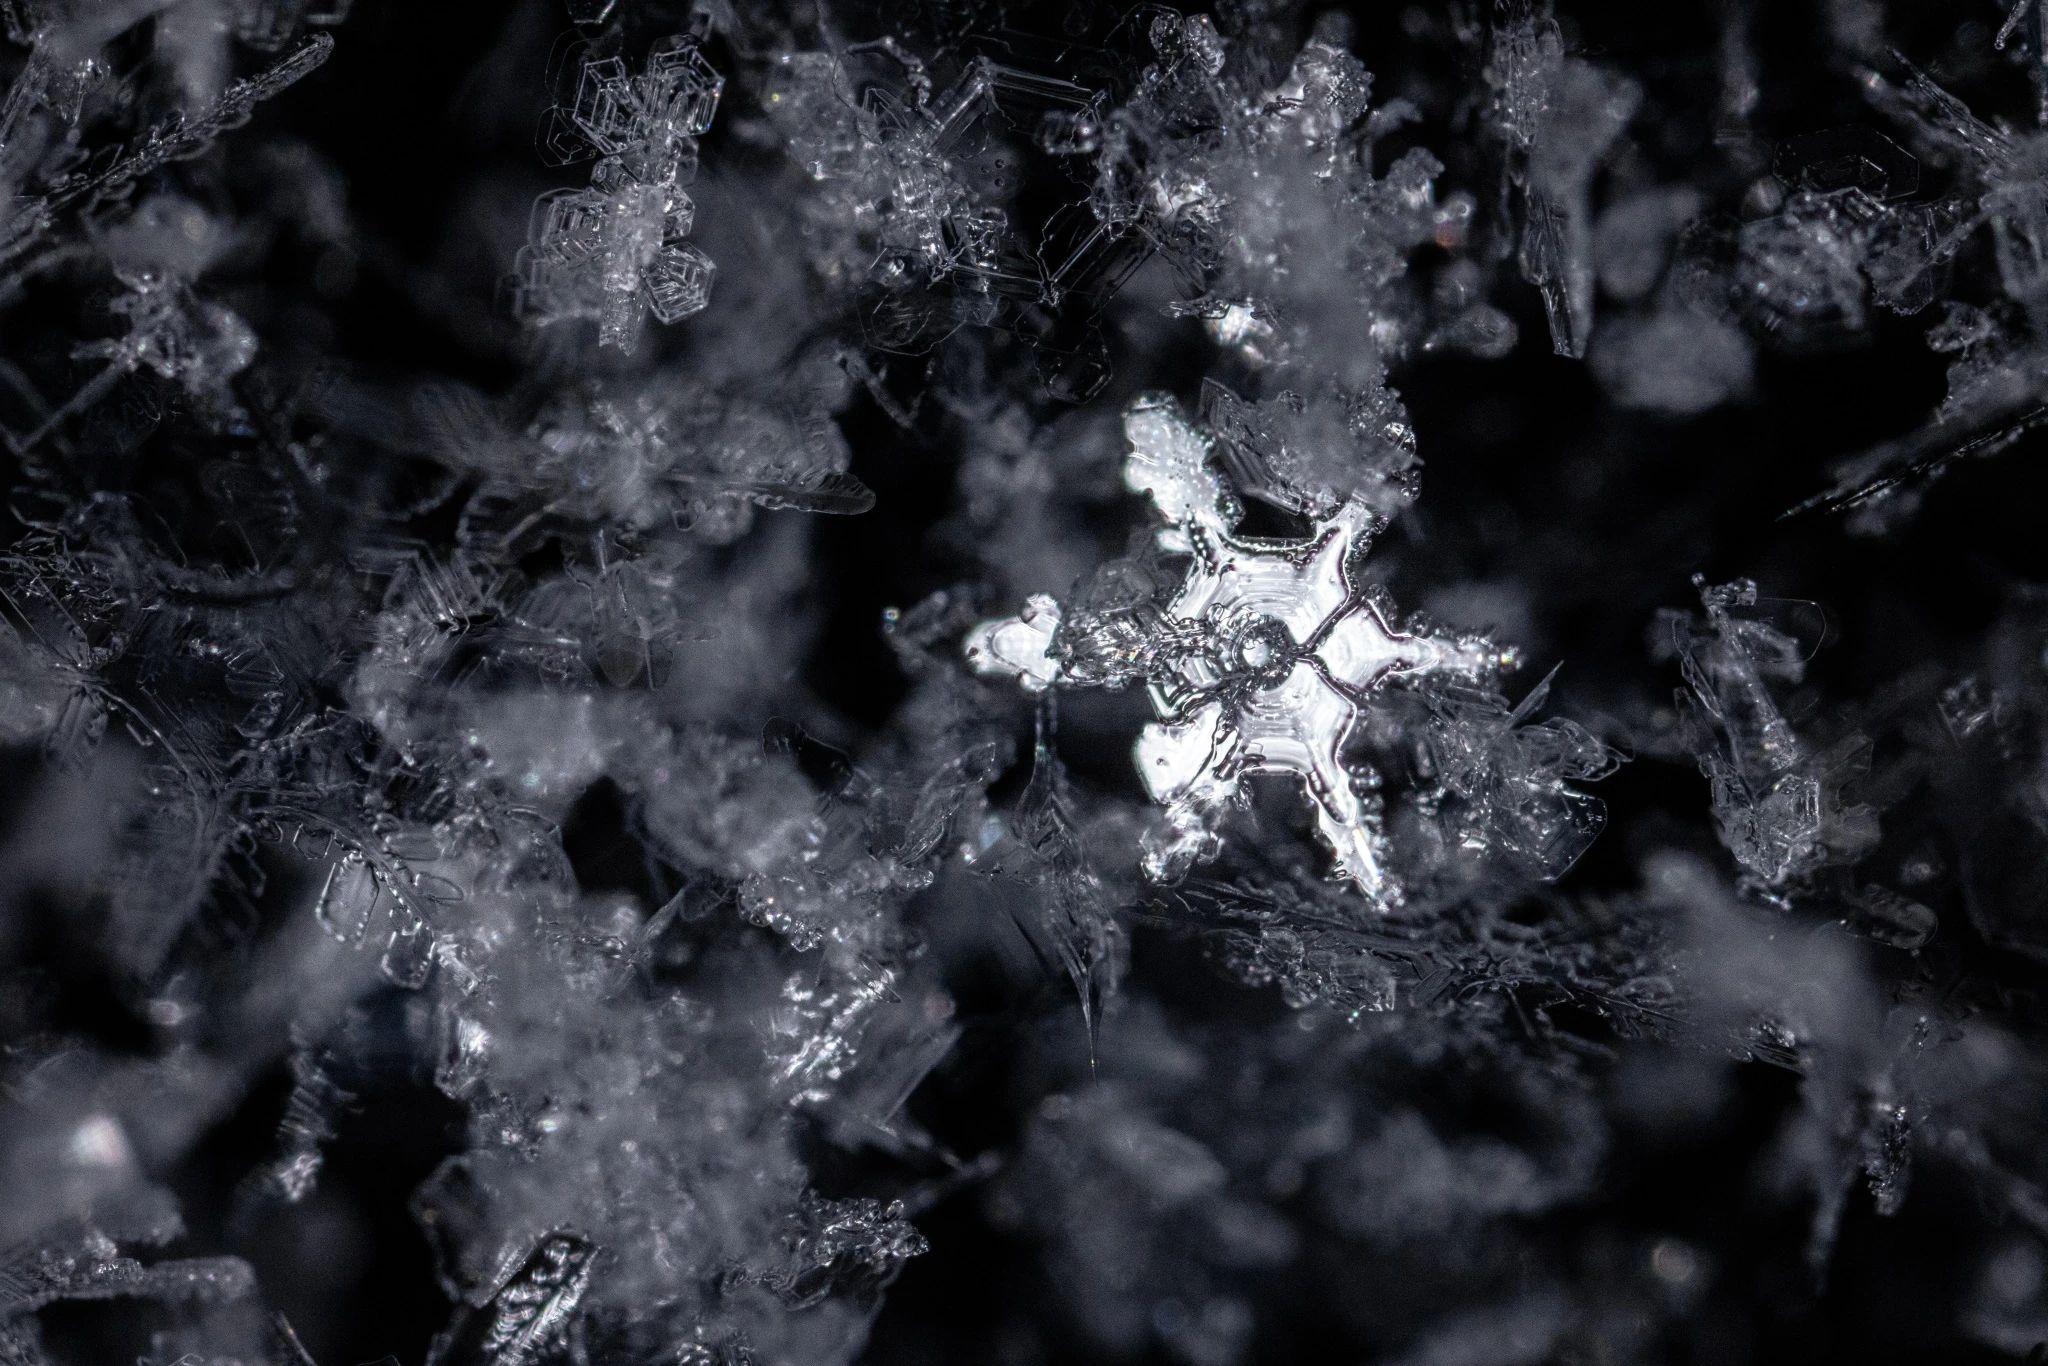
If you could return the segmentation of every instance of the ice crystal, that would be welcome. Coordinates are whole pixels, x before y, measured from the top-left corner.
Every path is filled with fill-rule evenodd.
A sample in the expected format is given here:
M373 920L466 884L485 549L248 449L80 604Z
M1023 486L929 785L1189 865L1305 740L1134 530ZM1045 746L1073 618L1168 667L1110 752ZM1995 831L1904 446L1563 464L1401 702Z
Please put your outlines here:
M595 1248L572 1234L556 1233L543 1238L517 1270L493 1294L483 1314L441 1338L430 1361L481 1360L497 1366L518 1366L556 1354L578 1336L575 1312L594 1275Z
M1382 522L1364 503L1350 499L1317 521L1306 539L1282 540L1237 535L1241 510L1214 465L1210 433L1185 418L1169 396L1136 399L1125 411L1125 483L1148 496L1165 525L1157 533L1161 549L1188 559L1182 584L1138 626L1088 614L1062 620L1051 600L1035 600L1020 618L982 623L967 640L968 659L984 672L1013 674L1033 689L1051 685L1118 686L1143 680L1157 716L1136 742L1133 758L1150 795L1165 807L1165 829L1146 849L1144 871L1155 879L1175 879L1215 851L1217 824L1247 775L1278 772L1299 779L1318 812L1318 829L1344 874L1375 900L1394 901L1400 893L1385 873L1378 815L1365 794L1373 779L1346 762L1346 742L1377 691L1408 675L1485 680L1504 662L1499 650L1480 639L1402 630L1393 625L1389 607L1356 577L1356 567Z
M256 76L234 81L191 116L180 113L144 130L140 135L79 165L76 158L62 158L39 194L23 198L0 240L0 265L21 254L70 214L124 195L146 177L164 167L200 155L221 136L247 122L261 103L283 92L323 64L333 50L333 38L320 33ZM29 92L23 104L42 103L45 93L37 88L48 76L32 67L15 89ZM72 74L87 79L99 74L89 63Z
M1040 714L1031 778L1012 820L1011 838L974 853L974 862L992 875L1029 888L1039 909L1033 927L1048 941L1079 996L1085 1022L1092 1030L1104 1002L1112 995L1124 966L1125 940L1115 913L1113 886L1099 873L1078 829L1069 779L1053 745L1055 709L1049 699ZM1033 688L1034 676L1027 672L1019 678L1028 689Z
M173 1259L146 1264L121 1252L123 1244L153 1246L170 1242L185 1230L164 1194L154 1191L107 1227L90 1224L64 1229L41 1230L46 1242L31 1250L16 1249L0 1262L0 1326L15 1321L47 1305L67 1301L130 1298L172 1301L233 1299L249 1294L253 1287L252 1271L242 1259L230 1257Z
M1923 71L1908 67L1901 81L1871 70L1863 83L1873 102L1903 128L1923 155L1959 171L1959 189L1929 203L1886 206L1899 225L1885 222L1867 271L1881 298L1900 311L1916 311L1933 302L1948 272L1969 264L1967 249L1989 237L1990 261L2002 296L1991 309L1953 298L1944 305L1945 317L1927 331L1930 348L1952 356L1947 397L1928 423L1839 463L1832 486L1795 509L1855 510L1855 530L1883 533L1916 512L1921 486L1959 460L1981 458L2006 450L2040 424L2042 416L2033 395L2044 358L2021 319L2036 315L2048 288L2048 208L2033 170L2043 152L2039 134L2019 134L1986 122Z
M1430 746L1435 775L1447 793L1457 828L1456 846L1498 854L1539 878L1555 881L1577 861L1605 826L1605 804L1570 785L1605 778L1617 768L1622 755L1578 724L1564 718L1530 720L1546 701L1552 679L1547 677L1510 709L1503 698L1469 690L1442 689L1429 699L1437 722Z
M696 208L686 188L696 179L699 137L710 128L725 83L704 58L698 36L685 33L656 42L637 76L620 56L583 58L572 96L552 114L544 146L562 162L596 154L588 188L546 194L536 202L529 244L521 253L516 289L520 310L543 326L583 317L597 321L600 344L630 351L637 345L645 314L669 325L702 311L708 305L715 264L688 239Z
M1583 357L1591 334L1594 278L1591 183L1603 157L1637 110L1642 94L1637 84L1565 52L1563 37L1546 0L1497 0L1487 78L1495 93L1494 121L1509 154L1508 173L1520 197L1522 213L1518 258L1525 276L1540 293L1556 353Z
M1213 6L570 0L507 9L316 0L0 0L0 910L0 1362L710 1366L947 1360L1538 1362L1808 1357L1817 1314L1844 1358L1946 1359L1959 1335L2022 1356L2043 1336L2048 1225L2038 855L2048 828L2048 627L2029 521L2048 352L2042 2L1984 12L1827 0L1813 21L1743 0L1675 24L1638 7L1518 0L1390 11L1243 0ZM1763 565L1814 605L1702 578L1695 610L1660 613L1674 576L1727 560ZM1844 518L1773 523L1764 504L1810 477ZM545 162L584 167L536 201L535 119ZM1510 639L1545 659L1542 681L1510 683Z
M1852 733L1828 751L1817 752L1799 736L1774 694L1774 687L1800 682L1814 641L1805 644L1761 611L1757 586L1748 579L1714 587L1698 581L1705 621L1670 612L1665 618L1671 645L1688 687L1675 698L1702 773L1709 779L1717 828L1744 873L1767 889L1781 889L1830 862L1852 860L1875 840L1874 812L1844 798L1843 788L1863 771L1868 741Z
M995 328L1025 338L1038 350L1041 375L1053 393L1079 402L1107 379L1107 359L1095 314L1148 255L1151 243L1129 223L1093 212L1086 199L1086 167L1101 145L1106 92L1087 83L1114 70L1095 53L1070 43L1040 45L1017 33L988 51L965 53L942 89L931 67L890 38L851 46L843 53L795 52L780 58L770 108L791 156L823 193L815 232L827 249L816 260L826 279L859 288L860 325L870 344L885 353L919 354L963 325ZM1048 211L1024 215L1013 201L1031 179L1066 189Z

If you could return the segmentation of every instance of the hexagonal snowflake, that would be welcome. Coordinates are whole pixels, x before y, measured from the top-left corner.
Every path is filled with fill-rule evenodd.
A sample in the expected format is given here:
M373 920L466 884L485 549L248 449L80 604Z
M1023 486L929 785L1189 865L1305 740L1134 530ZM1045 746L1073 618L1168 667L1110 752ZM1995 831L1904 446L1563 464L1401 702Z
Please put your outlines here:
M512 296L519 311L540 326L578 318L596 320L602 345L633 351L647 313L666 326L706 308L716 267L709 256L686 239L694 224L694 205L686 189L698 170L697 138L710 128L724 83L702 54L699 36L686 34L664 39L652 48L643 72L635 77L619 57L583 61L573 97L552 114L542 143L551 156L565 162L594 154L600 157L585 188L550 192L536 202L528 244L519 255Z
M1125 411L1126 483L1150 496L1167 524L1158 535L1162 549L1189 556L1184 580L1164 608L1117 613L1079 612L1064 621L1059 603L1041 594L1018 617L981 623L965 642L969 662L981 673L1013 675L1033 692L1055 685L1116 686L1143 679L1159 719L1144 727L1134 757L1151 796L1166 806L1166 828L1145 850L1146 875L1170 879L1214 851L1218 820L1248 773L1286 773L1301 779L1341 873L1383 905L1399 898L1386 875L1373 772L1345 761L1346 743L1375 694L1397 677L1438 672L1477 684L1493 676L1506 659L1484 639L1396 629L1385 604L1355 578L1354 567L1382 522L1355 498L1323 511L1306 540L1255 538L1236 534L1243 511L1212 465L1213 438L1183 417L1170 397L1146 396Z

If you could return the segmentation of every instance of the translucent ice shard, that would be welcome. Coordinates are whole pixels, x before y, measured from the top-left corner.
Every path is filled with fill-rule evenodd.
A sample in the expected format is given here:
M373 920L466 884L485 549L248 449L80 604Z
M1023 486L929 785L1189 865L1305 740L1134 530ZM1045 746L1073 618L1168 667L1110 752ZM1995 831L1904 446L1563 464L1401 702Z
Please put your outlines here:
M2048 8L2038 0L2015 0L1994 40L1994 46L2002 52L2024 25L2026 46L2029 50L2028 71L2036 92L2036 122L2048 127Z
M1041 705L1031 779L1018 804L1010 833L1016 837L978 855L992 873L1032 888L1039 894L1030 900L1031 928L1052 947L1079 995L1085 1024L1093 1031L1102 1003L1114 992L1124 943L1114 915L1114 900L1090 862L1074 811L1066 773L1051 743L1055 711L1050 701Z
M328 1074L333 1058L297 1040L288 1064L294 1081L278 1128L279 1154L266 1173L266 1183L282 1199L293 1204L304 1199L314 1188L324 1162L324 1146L334 1138L336 1113L355 1099Z
M1590 187L1604 155L1636 112L1642 94L1634 82L1566 54L1563 37L1547 6L1524 0L1497 0L1493 53L1486 75L1495 92L1494 119L1509 152L1509 177L1520 193L1523 220L1519 256L1524 275L1540 292L1557 354L1582 358L1591 331L1594 284Z
M832 1293L851 1294L871 1293L889 1285L907 1259L925 1253L928 1243L907 1220L902 1202L884 1204L872 1199L832 1200L807 1194L788 1221L785 1261L753 1273L755 1279L787 1304L797 1308L818 1304Z
M1797 636L1759 611L1758 587L1748 579L1712 587L1697 579L1706 620L1668 612L1663 620L1688 687L1675 695L1688 740L1711 787L1714 816L1721 838L1753 887L1780 891L1825 865L1850 861L1876 841L1876 820L1870 808L1845 802L1840 789L1864 767L1869 741L1853 733L1829 751L1817 752L1794 731L1770 685L1799 682L1809 651Z
M1485 848L1547 880L1555 880L1573 865L1605 826L1605 804L1568 784L1604 778L1620 764L1621 755L1575 722L1560 718L1529 723L1548 693L1551 679L1546 677L1514 708L1503 698L1466 689L1445 689L1431 699L1433 713L1440 723L1432 732L1431 755L1446 792L1456 800L1444 804L1454 823L1450 838L1463 848Z
M35 265L33 251L76 217L90 217L100 206L123 199L172 164L200 156L228 132L247 123L260 106L319 68L333 51L334 39L317 33L260 73L231 82L200 107L174 112L121 143L84 155L76 127L65 128L61 143L74 154L46 158L41 193L16 193L16 182L46 143L56 142L54 124L76 125L89 97L110 81L108 63L96 57L75 61L70 56L46 63L40 51L0 99L0 181L8 190L7 214L0 218L0 280L12 284ZM138 16L140 7L105 6L112 15ZM71 38L92 46L83 29Z
M1319 832L1336 855L1337 869L1378 901L1399 899L1385 872L1377 810L1361 790L1375 780L1345 761L1346 742L1376 693L1396 677L1431 673L1478 683L1490 677L1503 659L1485 640L1400 630L1385 607L1355 576L1354 566L1381 522L1363 502L1349 499L1318 520L1304 540L1256 538L1237 534L1241 510L1210 464L1213 438L1163 396L1145 396L1125 410L1126 483L1150 496L1166 525L1157 534L1162 550L1188 558L1181 585L1162 604L1125 611L1079 611L1062 622L1051 604L1036 599L1018 619L982 623L967 642L970 662L983 673L1014 675L1035 691L1054 684L1112 686L1143 679L1159 719L1144 728L1133 755L1149 793L1166 808L1165 830L1147 848L1143 870L1156 880L1178 877L1215 848L1217 823L1248 774L1281 773L1300 779L1317 811Z
M803 363L795 382L780 390L715 392L668 377L585 387L553 397L517 437L532 459L498 467L495 495L523 509L548 496L557 512L642 530L666 522L709 540L734 540L751 526L754 508L844 515L862 513L874 504L874 494L847 470L851 451L833 418L835 396L803 382L829 362L820 357ZM436 425L468 421L461 411L443 411Z
M335 39L326 34L314 34L288 55L254 76L232 82L202 110L188 116L175 116L149 128L118 150L92 158L77 169L50 182L47 196L35 207L51 214L121 196L164 166L199 155L225 133L248 123L258 105L272 98L320 67L332 53Z

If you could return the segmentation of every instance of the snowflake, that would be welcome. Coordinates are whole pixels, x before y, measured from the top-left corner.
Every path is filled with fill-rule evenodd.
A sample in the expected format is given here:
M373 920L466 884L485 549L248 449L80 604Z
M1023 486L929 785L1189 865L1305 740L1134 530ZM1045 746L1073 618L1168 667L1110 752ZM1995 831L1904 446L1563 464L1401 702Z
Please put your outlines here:
M594 154L599 157L587 187L544 194L536 203L528 244L520 253L512 290L516 307L541 326L579 317L598 321L600 344L629 352L636 346L645 313L668 326L708 307L716 263L686 238L694 225L694 204L685 187L695 180L699 138L711 125L725 82L704 57L698 35L682 33L656 43L637 77L618 56L583 61L573 97L553 113L543 143L550 156L565 162Z
M1174 878L1215 849L1217 823L1249 773L1281 773L1299 777L1317 811L1319 831L1336 856L1337 870L1383 905L1399 899L1387 874L1372 771L1346 761L1347 742L1376 695L1396 678L1432 673L1481 683L1508 661L1486 640L1395 628L1386 605L1357 580L1355 569L1382 520L1357 498L1321 510L1305 540L1257 538L1236 534L1243 511L1212 465L1213 437L1183 417L1171 399L1149 395L1134 402L1125 413L1125 483L1150 497L1167 524L1157 536L1162 550L1187 557L1186 575L1170 599L1154 612L1080 610L1064 619L1059 602L1040 594L1015 618L981 623L965 642L969 662L981 673L1014 675L1031 692L1059 684L1108 687L1143 679L1159 719L1146 725L1135 746L1134 758L1151 797L1165 806L1165 831L1147 847L1143 870L1154 879Z

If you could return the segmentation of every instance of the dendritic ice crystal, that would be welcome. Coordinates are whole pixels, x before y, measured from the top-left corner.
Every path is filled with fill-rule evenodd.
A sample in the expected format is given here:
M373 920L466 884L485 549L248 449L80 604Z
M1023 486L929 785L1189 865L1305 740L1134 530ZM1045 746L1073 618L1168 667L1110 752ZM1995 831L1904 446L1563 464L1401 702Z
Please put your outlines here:
M1056 599L1035 595L1018 618L982 622L967 637L967 658L980 673L1013 675L1031 692L1059 685L1116 687L1142 678L1159 719L1145 726L1133 754L1150 796L1166 807L1166 830L1145 850L1144 872L1154 879L1172 879L1215 850L1217 825L1246 775L1273 772L1298 777L1317 810L1319 832L1336 856L1336 870L1382 904L1400 899L1387 873L1372 771L1346 761L1347 742L1375 695L1397 677L1428 675L1474 684L1490 680L1509 659L1484 639L1396 628L1388 605L1357 578L1356 567L1382 522L1356 497L1317 510L1306 539L1240 536L1243 509L1212 463L1215 439L1164 396L1145 396L1125 410L1125 483L1150 497L1167 524L1156 537L1161 551L1188 558L1182 584L1157 612L1078 612L1065 619Z
M620 56L583 60L573 98L555 112L543 142L548 153L564 163L595 153L600 156L587 188L549 193L536 203L529 245L521 251L515 286L518 309L541 325L581 317L597 320L601 344L629 351L636 345L645 312L670 325L707 307L715 263L688 239L695 208L686 188L696 177L699 137L711 127L724 80L705 60L698 37L684 33L655 44L641 73L633 76Z

